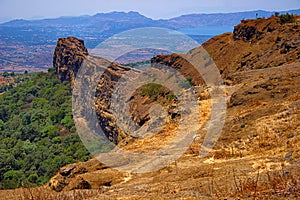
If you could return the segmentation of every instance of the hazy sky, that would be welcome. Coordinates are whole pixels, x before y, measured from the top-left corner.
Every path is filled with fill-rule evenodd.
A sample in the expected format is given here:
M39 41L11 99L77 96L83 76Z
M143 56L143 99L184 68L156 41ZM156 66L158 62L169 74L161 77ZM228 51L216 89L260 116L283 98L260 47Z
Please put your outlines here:
M119 11L137 11L144 15L155 19L162 18L169 18L189 13L203 13L226 12L231 12L251 10L259 10L257 9L272 11L276 10L279 11L300 8L300 0L0 0L0 18L3 22L4 19L22 18L24 19L35 18L39 18L43 17L50 18L62 16L75 16L87 14L91 15L102 12Z

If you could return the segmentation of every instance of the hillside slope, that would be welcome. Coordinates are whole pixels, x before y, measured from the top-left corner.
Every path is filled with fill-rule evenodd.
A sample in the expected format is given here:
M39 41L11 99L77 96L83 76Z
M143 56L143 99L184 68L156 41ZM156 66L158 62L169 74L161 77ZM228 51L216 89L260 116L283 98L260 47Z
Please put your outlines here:
M23 75L24 80L15 87L0 95L0 156L1 160L0 167L0 189L34 186L45 184L55 173L59 168L67 164L79 161L84 161L89 158L89 154L82 144L76 132L75 124L72 119L71 100L71 90L69 82L60 82L52 69L47 73L28 74Z
M108 179L111 186L107 187L105 182L95 184L95 180L102 180L102 174L111 169L106 169L86 172L81 175L66 177L67 182L74 184L75 178L80 177L89 182L92 189L102 188L99 197L122 197L126 196L130 199L135 199L141 196L154 197L158 194L165 198L180 198L184 197L197 198L212 198L229 196L252 197L258 196L263 197L271 196L280 198L286 196L292 198L299 195L299 177L298 168L300 153L297 147L300 145L300 106L299 55L299 26L294 23L280 23L280 17L272 17L268 19L251 20L245 21L235 27L234 33L221 35L210 40L203 45L210 54L220 70L227 86L228 96L228 105L226 122L217 144L208 158L198 158L197 154L204 137L201 137L192 144L188 152L178 160L175 164L158 171L146 174L130 174L122 173L121 178L116 170ZM188 63L181 58L175 54L155 56L152 60L152 64L161 63L169 65L178 70L187 77L192 77L192 84L202 84L200 77L194 76ZM123 148L130 150L150 151L154 148L160 147L159 140L148 140L130 142ZM210 115L209 100L203 90L200 96L201 111ZM162 134L161 140L168 138ZM56 177L51 184L58 182ZM69 184L62 190L68 190ZM168 128L166 132L173 133ZM205 133L205 128L199 134ZM61 173L57 176L63 178ZM299 20L298 16L295 20Z
M226 78L234 73L238 71L244 71L256 69L261 69L275 67L290 63L296 62L300 60L300 34L299 17L295 17L294 22L288 23L280 22L280 17L275 17L275 16L268 19L248 20L243 20L241 24L235 26L233 33L228 33L215 37L202 45L209 52L211 52L212 57L224 77Z
M296 199L300 197L300 174L299 169L300 147L300 85L299 38L300 28L296 22L300 17L296 17L294 22L288 22L280 23L280 17L272 17L268 19L250 20L244 21L235 27L234 33L228 33L212 38L203 45L219 68L226 85L228 104L226 115L226 121L220 137L214 148L206 158L200 158L198 154L207 129L205 125L211 113L211 101L208 89L204 85L198 93L199 109L201 113L199 123L203 123L203 127L188 150L175 162L160 170L141 174L121 172L105 166L94 158L86 162L69 165L61 169L44 188L12 191L6 193L9 198L20 192L25 196L30 192L46 199L60 199L70 197L85 199L119 198L124 199L156 198L167 199L209 199L230 198L251 199L255 198L264 199ZM176 128L171 122L157 136L143 139L130 139L120 143L126 151L137 151L148 153L165 145L174 135ZM179 71L195 85L203 84L201 77L194 74L188 62L174 54L157 56L152 59L152 64L161 63L171 66ZM113 76L107 76L105 85L110 86ZM110 73L119 71L111 68ZM148 98L137 95L143 100ZM106 109L108 104L101 103ZM154 98L159 103L161 98ZM62 192L54 194L53 190ZM104 88L100 85L98 89ZM140 112L131 112L135 114Z

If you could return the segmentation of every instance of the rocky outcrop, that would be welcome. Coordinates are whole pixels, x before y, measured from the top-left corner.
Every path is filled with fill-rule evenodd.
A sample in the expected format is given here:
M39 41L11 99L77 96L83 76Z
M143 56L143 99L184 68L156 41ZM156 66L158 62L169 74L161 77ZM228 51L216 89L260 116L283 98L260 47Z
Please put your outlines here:
M54 53L53 64L59 77L62 81L67 80L71 82L73 88L75 81L75 77L80 67L81 69L80 80L88 80L88 82L82 81L76 83L76 92L73 91L73 95L75 94L76 98L94 107L98 118L98 122L107 138L114 143L117 144L125 138L131 136L118 127L115 117L113 114L111 104L111 98L116 86L123 75L130 71L132 77L137 77L140 71L132 68L120 65L102 58L91 55L89 55L82 40L72 37L59 39ZM119 116L120 120L125 123L131 119L129 118L136 119L135 123L140 124L140 121L146 122L150 120L149 113L145 112L145 108L136 105L141 105L141 102L150 101L149 105L153 105L154 101L148 97L145 97L135 93L139 98L132 97L134 103L130 103L131 107L130 114ZM90 109L86 109L83 107L77 107L74 117L77 118L87 119L90 114ZM86 96L95 96L95 99L87 99ZM140 116L135 116L139 113L143 113L142 117ZM188 78L193 71L191 71L187 75ZM94 91L87 88L94 87ZM122 107L113 109L122 110ZM164 99L160 99L162 103ZM188 71L186 67L183 68Z
M242 39L246 41L248 41L254 38L257 39L261 36L262 33L258 31L256 27L254 26L237 26L234 28L233 37L235 40Z
M74 37L70 37L66 38L60 38L57 43L57 45L54 52L53 59L53 67L55 68L60 80L63 81L67 80L71 82L71 85L74 85L75 79L75 77L82 63L88 54L87 48L85 47L84 42L83 40L78 39Z
M110 98L113 91L114 86L126 71L128 71L132 68L122 66L99 57L89 55L87 49L84 45L84 41L73 37L66 38L60 38L57 43L53 58L53 65L61 81L69 80L73 89L75 82L75 78L80 67L84 68L82 73L84 78L98 85L94 92L95 97L95 102L90 102L91 106L95 104L95 110L99 120L99 123L108 138L115 143L125 137L124 133L117 129L115 120L111 114L110 106L111 102ZM92 94L87 94L87 89L91 85L85 85L84 81L77 84L79 89L78 93L83 95L81 100L85 101L86 97L85 95L94 95ZM102 75L99 80L99 67L104 70Z
M61 168L59 172L49 181L46 187L48 187L52 190L56 191L56 192L73 190L80 189L98 189L104 186L110 186L123 181L125 174L117 171L117 170L110 169L105 166L95 159L88 160L90 161L82 163L71 164ZM92 173L96 171L99 173Z
M299 36L300 28L297 24L300 20L300 16L295 16L295 23L286 23L284 24L280 23L280 17L273 16L273 17L267 19L247 20L243 20L239 25L235 26L233 33L227 33L213 38L203 44L203 47L209 52L211 52L211 56L214 61L221 72L224 78L229 78L233 73L238 72L256 69L261 69L281 66L285 64L296 62L300 60L300 41Z
M119 129L115 118L112 113L111 106L111 101L112 93L114 92L114 88L117 84L120 78L127 72L132 68L122 66L115 63L111 63L105 71L102 76L100 80L94 80L98 83L95 94L95 106L96 112L98 116L99 123L109 140L116 144L127 136L121 129Z
M262 19L252 20L254 19L248 20L242 20L241 23L234 27L233 36L234 40L239 40L250 41L257 40L261 39L267 35L264 34L271 33L274 31L287 28L281 25L279 17L273 17L269 18L267 19Z

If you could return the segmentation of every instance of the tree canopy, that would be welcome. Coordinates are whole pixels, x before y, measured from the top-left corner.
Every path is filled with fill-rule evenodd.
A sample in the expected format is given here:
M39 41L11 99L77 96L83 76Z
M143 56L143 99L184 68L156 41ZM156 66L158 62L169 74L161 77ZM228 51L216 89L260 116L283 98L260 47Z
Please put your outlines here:
M17 87L10 89L0 96L0 189L21 187L41 185L45 183L64 165L80 161L86 161L89 157L89 153L85 148L76 132L72 114L71 103L71 90L69 82L62 82L58 80L53 69L50 69L48 73L39 72L32 75L30 79L20 83Z

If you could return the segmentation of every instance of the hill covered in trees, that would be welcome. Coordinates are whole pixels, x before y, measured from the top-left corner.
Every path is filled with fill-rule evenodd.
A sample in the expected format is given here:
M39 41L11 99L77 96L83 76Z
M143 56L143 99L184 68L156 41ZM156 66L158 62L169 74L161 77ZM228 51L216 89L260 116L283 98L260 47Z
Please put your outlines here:
M48 73L41 72L33 75L30 79L19 84L18 87L11 89L0 96L0 188L11 188L41 185L47 182L61 166L79 161L83 161L89 159L89 154L82 144L79 137L76 133L76 129L72 118L71 101L71 92L70 83L66 81L62 82L57 78L53 69L49 69Z

